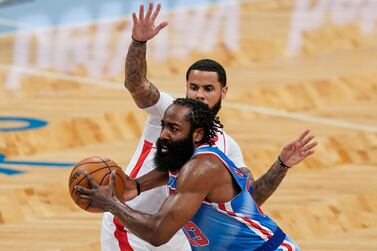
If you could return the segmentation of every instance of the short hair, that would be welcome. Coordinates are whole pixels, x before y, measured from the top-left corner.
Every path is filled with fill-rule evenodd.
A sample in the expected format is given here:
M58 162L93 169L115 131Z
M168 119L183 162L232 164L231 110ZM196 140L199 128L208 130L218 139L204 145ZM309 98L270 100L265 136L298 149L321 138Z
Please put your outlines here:
M209 107L208 105L200 101L194 99L186 98L178 98L173 101L174 106L175 105L183 106L191 108L191 111L187 114L186 119L191 122L191 131L192 133L195 129L202 128L204 132L203 139L198 143L203 144L207 144L212 145L214 144L213 139L216 137L217 133L222 131L223 126L218 118Z
M189 75L192 70L216 72L218 76L218 80L222 86L223 87L225 87L227 83L227 78L226 73L224 68L221 64L216 61L209 59L203 59L198 61L197 61L191 65L188 69L186 73L186 81L188 81Z

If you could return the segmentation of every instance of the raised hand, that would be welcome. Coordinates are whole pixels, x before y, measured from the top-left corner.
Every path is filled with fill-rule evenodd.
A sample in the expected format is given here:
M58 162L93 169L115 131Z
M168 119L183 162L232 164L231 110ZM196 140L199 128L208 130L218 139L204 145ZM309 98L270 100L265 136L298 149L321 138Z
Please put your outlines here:
M151 39L156 35L160 32L159 31L168 25L169 24L165 21L161 23L157 26L155 26L155 21L159 13L161 8L161 4L158 4L156 9L154 11L153 8L153 3L149 3L148 9L146 14L144 16L144 5L140 5L139 13L138 18L135 12L132 13L133 22L133 26L132 33L134 39L138 41L146 41Z
M290 143L283 147L283 148L280 154L280 159L283 163L289 167L291 167L299 163L303 160L310 155L314 153L314 147L319 143L315 141L313 143L312 140L314 139L314 135L310 135L310 131L311 130L307 129L294 140Z

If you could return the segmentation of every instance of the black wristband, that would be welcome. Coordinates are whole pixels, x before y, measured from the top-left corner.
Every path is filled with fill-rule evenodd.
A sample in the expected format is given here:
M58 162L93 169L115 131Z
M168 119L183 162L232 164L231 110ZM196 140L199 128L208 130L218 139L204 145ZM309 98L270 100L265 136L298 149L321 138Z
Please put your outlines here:
M131 38L132 36L132 40L135 44L139 46L144 44L148 41L146 40L147 41L142 41L136 40L133 36L132 34Z
M290 167L285 164L280 158L280 156L278 156L277 160L279 165L285 168L285 169L289 169Z
M134 179L136 186L136 187L138 194L136 195L140 195L141 191L140 184L137 180L138 179Z

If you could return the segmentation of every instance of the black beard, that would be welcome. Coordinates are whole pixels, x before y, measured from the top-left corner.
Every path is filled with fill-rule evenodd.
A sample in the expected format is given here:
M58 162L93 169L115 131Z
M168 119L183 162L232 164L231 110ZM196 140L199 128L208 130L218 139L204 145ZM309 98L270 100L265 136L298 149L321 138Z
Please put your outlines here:
M222 99L220 98L218 102L211 108L210 109L216 116L217 114L221 108L221 103Z
M191 158L194 151L194 145L191 137L189 136L183 140L173 141L163 140L159 138L156 143L157 151L154 158L154 162L158 170L163 171L169 171L174 172L178 170ZM167 152L163 153L162 150L162 146L166 146Z
M210 106L210 109L216 116L217 114L221 108L222 99L220 98L218 101L212 108ZM187 95L186 98L188 98Z

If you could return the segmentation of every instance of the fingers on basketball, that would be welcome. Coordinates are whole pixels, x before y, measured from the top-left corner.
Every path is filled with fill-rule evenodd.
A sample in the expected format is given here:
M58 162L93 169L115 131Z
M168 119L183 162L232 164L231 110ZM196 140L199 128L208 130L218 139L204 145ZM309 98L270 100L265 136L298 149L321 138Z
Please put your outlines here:
M89 201L80 200L79 195L75 191L75 186L81 186L88 189L92 188L90 182L85 175L85 172L90 175L92 179L96 184L105 186L109 184L111 176L111 172L115 171L114 187L115 193L118 199L122 200L122 197L125 191L125 187L127 179L121 167L120 167L113 161L107 158L96 156L92 156L84 159L77 163L71 172L69 179L69 189L71 197L75 204L85 211L99 213L104 212L97 208L92 207Z

